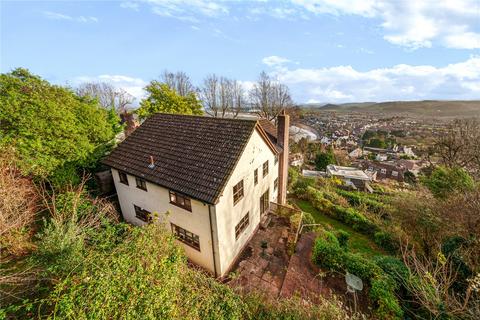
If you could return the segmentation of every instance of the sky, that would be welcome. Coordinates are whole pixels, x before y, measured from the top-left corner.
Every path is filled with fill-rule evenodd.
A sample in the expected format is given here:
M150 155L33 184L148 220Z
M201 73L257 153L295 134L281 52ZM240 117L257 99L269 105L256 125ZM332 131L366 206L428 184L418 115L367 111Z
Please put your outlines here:
M199 87L206 76L213 73L240 81L249 89L262 70L289 87L295 103L343 103L348 102L439 99L460 100L480 99L480 0L322 0L260 1L156 0L126 1L0 1L0 70L3 74L17 67L23 67L53 83L75 87L85 81L103 81L125 89L139 100L145 94L142 88L165 70L186 72Z

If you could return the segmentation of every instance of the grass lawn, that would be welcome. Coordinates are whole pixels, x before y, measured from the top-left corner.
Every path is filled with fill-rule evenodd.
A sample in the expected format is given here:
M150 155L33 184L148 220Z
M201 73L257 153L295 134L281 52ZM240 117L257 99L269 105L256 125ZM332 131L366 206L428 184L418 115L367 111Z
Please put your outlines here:
M349 247L352 252L357 252L367 256L371 257L379 255L385 255L386 253L373 242L369 237L358 232L349 226L330 217L322 213L312 206L312 204L306 200L292 199L296 204L302 211L310 213L313 217L317 223L319 223L325 226L329 225L336 230L342 230L347 231L350 235L349 243Z

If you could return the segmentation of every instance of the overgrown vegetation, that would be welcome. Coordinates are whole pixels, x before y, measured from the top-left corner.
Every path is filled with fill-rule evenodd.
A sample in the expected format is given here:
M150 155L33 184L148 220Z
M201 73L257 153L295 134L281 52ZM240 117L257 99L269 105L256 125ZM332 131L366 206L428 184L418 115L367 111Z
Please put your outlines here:
M381 318L391 319L406 316L423 318L466 319L476 319L480 315L478 279L480 268L479 260L480 220L480 190L466 172L460 170L461 174L452 173L453 178L458 178L462 183L452 184L435 183L439 190L446 190L441 196L420 185L415 190L372 194L342 190L334 181L296 177L292 190L298 199L297 204L305 211L312 212L315 220L325 226L317 239L313 252L313 261L324 269L355 274L367 282L368 294L376 315ZM372 255L371 251L372 245L362 246L357 233L361 233L384 250ZM445 181L443 173L440 178L433 174L421 181ZM343 231L350 227L354 230L347 236ZM439 168L443 172L452 170Z
M312 304L295 297L287 299L276 299L256 293L240 292L215 280L209 275L188 265L184 252L164 226L155 223L140 229L119 221L120 216L110 201L92 196L87 176L81 175L82 171L98 165L98 160L111 147L114 134L121 127L113 115L88 94L82 98L69 89L52 85L22 69L1 76L0 160L0 318L17 319L116 319L120 318L141 319L358 319L336 298L318 298L318 303ZM313 221L306 215L303 222Z

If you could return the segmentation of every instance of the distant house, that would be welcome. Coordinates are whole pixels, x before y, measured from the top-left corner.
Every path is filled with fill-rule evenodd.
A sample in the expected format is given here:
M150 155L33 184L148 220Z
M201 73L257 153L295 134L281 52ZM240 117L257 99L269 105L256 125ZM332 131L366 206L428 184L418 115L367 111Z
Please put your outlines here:
M393 161L384 162L372 161L362 161L359 165L362 170L367 170L372 172L376 172L376 179L379 180L387 179L391 179L395 180L399 182L404 182L404 175L407 170L404 166L397 163Z
M288 136L289 116L283 113L277 118L278 128L267 121L224 119L208 117L164 114L156 114L149 118L127 137L103 162L111 168L122 213L126 221L138 225L156 222L164 223L184 247L189 259L219 277L227 274L241 251L256 231L262 218L269 210L270 202L285 203L288 166Z
M352 159L356 159L362 157L364 154L363 150L361 148L357 148L353 150L347 155Z
M300 153L296 153L294 154L290 154L289 159L289 165L291 166L298 167L302 166L304 162L304 158L302 154Z
M363 191L367 191L372 192L373 190L369 184L372 180L372 177L368 175L363 171L356 168L351 167L347 167L332 165L327 165L326 172L327 176L331 177L335 177L340 179L348 186L354 189Z

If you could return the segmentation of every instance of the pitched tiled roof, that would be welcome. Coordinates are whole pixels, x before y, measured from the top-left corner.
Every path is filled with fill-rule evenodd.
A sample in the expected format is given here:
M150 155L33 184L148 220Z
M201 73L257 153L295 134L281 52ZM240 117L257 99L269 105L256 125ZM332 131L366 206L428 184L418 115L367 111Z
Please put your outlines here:
M264 131L266 132L267 136L275 147L276 149L279 153L283 151L282 147L279 146L277 142L277 127L270 121L266 119L259 119L258 121Z
M217 202L251 135L256 128L263 134L262 129L257 127L257 121L253 120L224 119L207 117L166 114L159 113L150 117L103 160L104 164L191 197L207 203L213 204ZM148 166L152 155L155 165L152 169Z

